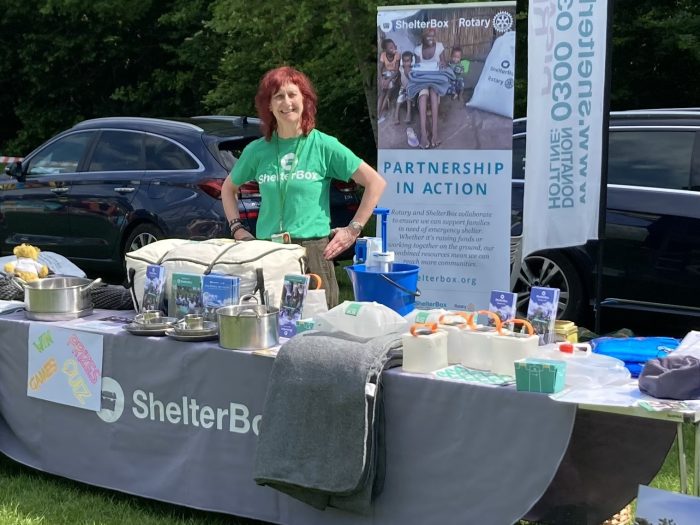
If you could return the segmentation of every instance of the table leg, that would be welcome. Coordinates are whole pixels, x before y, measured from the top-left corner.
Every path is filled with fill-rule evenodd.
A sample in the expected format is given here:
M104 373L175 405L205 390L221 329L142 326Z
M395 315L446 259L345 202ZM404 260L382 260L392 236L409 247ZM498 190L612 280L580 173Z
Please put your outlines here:
M695 437L694 456L694 483L693 492L695 496L700 496L700 422L697 422L693 425Z
M677 423L677 440L678 450L679 472L681 493L685 494L689 494L688 490L687 477L686 457L685 453L683 437L683 423Z

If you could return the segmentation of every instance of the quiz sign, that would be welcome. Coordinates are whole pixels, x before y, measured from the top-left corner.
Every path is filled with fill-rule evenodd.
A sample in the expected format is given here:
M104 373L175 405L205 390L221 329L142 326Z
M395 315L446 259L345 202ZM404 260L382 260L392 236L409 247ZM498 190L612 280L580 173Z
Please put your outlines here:
M101 408L101 392L103 345L103 335L31 322L29 329L27 392L28 396L98 412Z

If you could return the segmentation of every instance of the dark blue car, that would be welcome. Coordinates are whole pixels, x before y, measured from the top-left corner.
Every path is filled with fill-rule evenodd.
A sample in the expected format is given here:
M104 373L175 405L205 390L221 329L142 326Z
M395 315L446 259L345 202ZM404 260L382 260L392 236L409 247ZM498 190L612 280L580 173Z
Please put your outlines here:
M258 119L244 117L204 116L191 118L163 119L128 117L102 118L84 121L57 135L31 153L19 164L6 166L6 173L11 176L0 184L0 254L7 255L19 243L28 243L65 255L89 274L120 277L123 273L124 254L156 240L174 238L199 240L230 236L221 200L221 185L246 144L261 136ZM337 182L331 192L332 225L347 225L352 218L359 203L357 185ZM240 187L239 204L241 217L254 233L261 197L255 182Z

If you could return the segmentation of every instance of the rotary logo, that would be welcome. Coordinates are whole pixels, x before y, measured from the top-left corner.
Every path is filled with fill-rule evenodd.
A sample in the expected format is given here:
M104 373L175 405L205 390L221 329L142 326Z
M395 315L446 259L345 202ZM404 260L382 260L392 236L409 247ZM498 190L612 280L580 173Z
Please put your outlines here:
M504 11L500 11L494 16L493 21L493 29L500 33L504 33L508 31L512 28L513 24L513 16L509 13Z

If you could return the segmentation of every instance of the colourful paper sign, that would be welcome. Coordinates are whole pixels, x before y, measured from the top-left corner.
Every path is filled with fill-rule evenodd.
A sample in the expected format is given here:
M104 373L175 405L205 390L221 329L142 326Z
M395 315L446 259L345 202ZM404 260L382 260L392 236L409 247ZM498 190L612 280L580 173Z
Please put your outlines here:
M27 394L29 396L98 412L101 408L101 393L103 338L101 334L91 333L39 323L31 323L29 328Z

